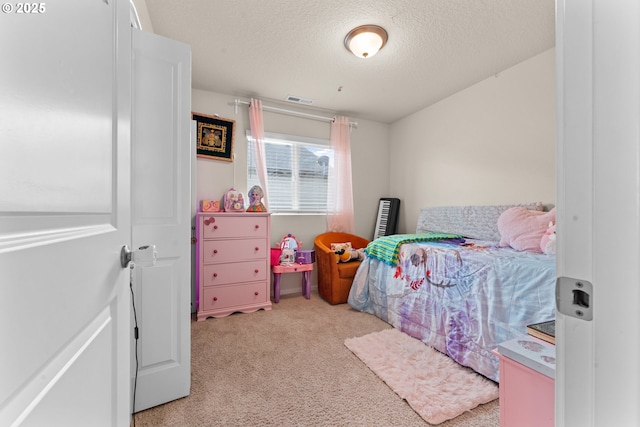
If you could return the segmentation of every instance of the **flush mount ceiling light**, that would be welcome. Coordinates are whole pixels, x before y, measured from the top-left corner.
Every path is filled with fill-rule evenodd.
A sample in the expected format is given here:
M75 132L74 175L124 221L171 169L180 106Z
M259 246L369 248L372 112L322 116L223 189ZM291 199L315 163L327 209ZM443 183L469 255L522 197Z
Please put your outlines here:
M345 38L344 43L346 48L356 56L362 58L368 58L373 56L387 43L388 36L387 32L381 27L374 25L362 25L350 31Z

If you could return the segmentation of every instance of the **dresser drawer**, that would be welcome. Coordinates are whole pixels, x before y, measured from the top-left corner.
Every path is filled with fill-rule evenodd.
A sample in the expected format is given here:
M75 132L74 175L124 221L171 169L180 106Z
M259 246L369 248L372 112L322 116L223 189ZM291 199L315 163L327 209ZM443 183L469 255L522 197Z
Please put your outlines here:
M267 287L265 282L253 282L255 283L209 287L204 289L204 296L200 302L201 306L204 311L213 310L220 310L225 308L236 307L261 303L265 303L269 297L266 291Z
M203 243L203 253L202 260L204 264L217 263L223 263L233 261L248 260L267 259L267 255L270 250L266 239L248 239L244 240L208 240Z
M269 270L267 264L267 260L252 261L231 263L205 265L202 280L205 287L210 286L257 281L263 281L267 280Z
M226 217L221 215L203 216L203 234L205 239L213 238L254 237L266 237L268 233L268 217L264 216L253 216L250 214L245 214L242 216L230 216Z

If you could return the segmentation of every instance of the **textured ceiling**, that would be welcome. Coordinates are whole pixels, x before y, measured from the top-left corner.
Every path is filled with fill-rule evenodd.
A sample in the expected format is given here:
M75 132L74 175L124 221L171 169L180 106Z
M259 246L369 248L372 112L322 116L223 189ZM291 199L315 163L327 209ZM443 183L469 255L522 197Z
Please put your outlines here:
M192 87L245 98L258 97L275 105L289 95L313 99L316 108L354 117L390 123L438 101L518 63L555 46L555 0L210 0L145 0L155 33L192 45ZM375 56L368 59L358 59L344 48L343 39L351 29L364 23L383 26L389 34L388 44ZM301 106L284 103L297 110Z

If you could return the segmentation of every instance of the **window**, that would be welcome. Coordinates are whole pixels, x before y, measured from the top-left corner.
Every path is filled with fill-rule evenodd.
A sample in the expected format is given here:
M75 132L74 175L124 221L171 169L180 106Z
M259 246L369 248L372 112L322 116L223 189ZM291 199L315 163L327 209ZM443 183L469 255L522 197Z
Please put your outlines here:
M265 151L267 167L267 183L269 190L269 211L273 212L300 213L323 213L327 212L328 178L329 166L333 160L333 153L327 140L309 138L277 134L265 133ZM253 149L253 139L247 130L248 150L248 173L247 178L248 188L260 184L255 164Z

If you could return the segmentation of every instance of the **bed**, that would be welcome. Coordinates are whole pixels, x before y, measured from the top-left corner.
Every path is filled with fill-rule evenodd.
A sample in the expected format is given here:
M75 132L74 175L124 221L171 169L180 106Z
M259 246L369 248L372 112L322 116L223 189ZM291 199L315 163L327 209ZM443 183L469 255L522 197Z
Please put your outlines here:
M522 248L523 237L540 246L541 235L548 229L547 220L555 221L555 211L545 212L541 203L518 205L422 208L415 234L388 236L377 239L367 247L365 260L359 266L347 302L355 309L375 315L395 327L446 354L456 361L497 382L499 378L497 357L491 352L500 343L526 333L526 325L552 319L555 313L555 255L542 253L534 247ZM516 211L524 214L509 223L504 218Z

